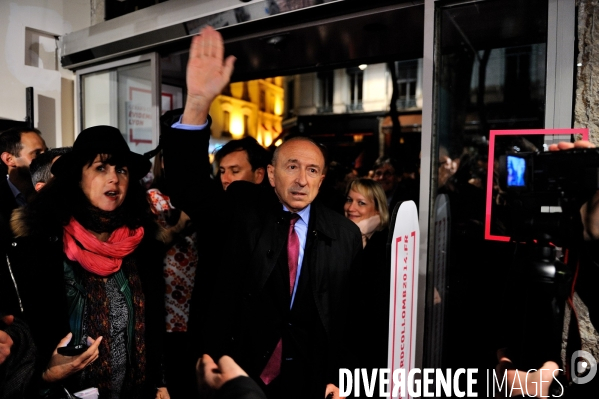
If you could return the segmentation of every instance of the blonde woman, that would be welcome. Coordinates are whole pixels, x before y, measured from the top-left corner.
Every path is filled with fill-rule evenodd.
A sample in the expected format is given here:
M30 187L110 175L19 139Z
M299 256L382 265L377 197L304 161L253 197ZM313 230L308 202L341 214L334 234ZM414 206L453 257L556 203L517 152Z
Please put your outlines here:
M386 230L389 219L389 214L387 206L385 194L380 183L370 179L360 178L350 182L346 191L346 201L344 207L345 216L357 224L362 234L363 243L364 249L377 231L380 232Z
M379 182L365 178L360 178L349 182L346 192L345 216L357 224L362 234L363 249L363 258L358 271L359 291L356 313L361 322L356 324L356 330L358 346L357 354L360 368L385 368L387 363L387 356L390 272L389 258L387 248L389 214L384 190Z

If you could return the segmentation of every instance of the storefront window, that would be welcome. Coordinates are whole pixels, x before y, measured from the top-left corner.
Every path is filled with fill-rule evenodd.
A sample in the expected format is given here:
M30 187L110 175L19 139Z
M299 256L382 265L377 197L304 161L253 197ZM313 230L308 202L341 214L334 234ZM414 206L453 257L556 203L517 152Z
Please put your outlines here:
M123 134L132 151L143 154L153 149L157 143L157 119L159 115L155 92L156 88L153 82L153 73L152 62L150 60L112 68L108 68L81 74L82 110L81 129L97 125L108 125L118 127ZM172 102L175 96L169 92L163 92L163 99Z
M509 312L504 305L506 282L509 278L511 255L508 243L484 240L486 182L488 162L489 131L495 129L538 129L544 127L545 102L547 23L547 1L502 0L439 6L436 11L437 32L435 78L434 159L438 160L433 175L431 212L433 216L431 248L432 260L428 265L426 327L424 367L495 369L497 349L508 344L505 340L510 328L515 332L519 326L510 326Z

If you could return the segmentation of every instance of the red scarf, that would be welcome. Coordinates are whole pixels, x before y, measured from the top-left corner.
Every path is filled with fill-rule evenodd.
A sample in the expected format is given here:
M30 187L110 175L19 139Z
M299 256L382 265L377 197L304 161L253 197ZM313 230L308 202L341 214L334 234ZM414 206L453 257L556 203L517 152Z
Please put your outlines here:
M120 270L123 258L134 251L143 238L144 232L143 226L133 230L125 226L115 229L106 242L101 241L72 217L69 224L64 227L63 241L64 245L64 252L70 260L78 262L83 268L92 273L103 277L114 273Z

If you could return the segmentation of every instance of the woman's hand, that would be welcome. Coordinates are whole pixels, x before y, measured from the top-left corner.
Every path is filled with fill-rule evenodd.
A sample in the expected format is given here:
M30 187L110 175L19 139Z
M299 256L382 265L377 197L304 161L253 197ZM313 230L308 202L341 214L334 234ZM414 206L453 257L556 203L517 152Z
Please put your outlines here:
M162 241L168 246L169 246L178 239L182 236L191 234L191 232L188 232L192 224L191 220L185 212L181 211L180 214L179 220L176 225L169 228L164 229L164 233L162 236Z
M191 220L189 216L183 211L182 212L181 210L179 219L176 225L170 228L174 233L180 234L185 230L191 226Z
M85 368L92 362L98 358L99 354L99 345L102 340L102 336L94 340L90 337L87 338L88 348L86 351L79 355L75 356L64 356L57 353L57 348L66 346L70 341L72 337L72 333L70 333L62 339L54 351L46 369L42 375L43 380L47 382L55 382L63 379Z
M156 398L154 399L170 399L170 396L166 387L161 387L157 389Z

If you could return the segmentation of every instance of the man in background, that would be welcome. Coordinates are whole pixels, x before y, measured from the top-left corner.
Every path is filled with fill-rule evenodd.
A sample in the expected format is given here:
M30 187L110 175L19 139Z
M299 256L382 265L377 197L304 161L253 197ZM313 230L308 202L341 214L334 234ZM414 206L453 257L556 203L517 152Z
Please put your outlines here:
M375 163L373 167L374 172L373 179L381 184L385 192L387 199L387 203L390 214L392 214L397 204L406 201L410 200L414 201L417 207L419 203L419 176L416 176L416 171L413 172L415 176L410 176L410 172L404 175L402 165L394 158L387 157L378 159Z
M243 180L251 182L255 184L260 184L265 180L266 172L266 168L270 160L270 155L253 137L247 137L237 140L231 140L218 150L215 157L219 170L220 181L224 190L234 181Z
M51 172L51 168L54 162L61 156L71 151L73 147L62 147L49 150L41 154L34 159L32 161L29 168L32 182L36 191L41 190L50 180L53 176Z
M33 193L34 189L30 179L29 168L32 160L47 149L44 141L39 130L31 128L17 127L5 131L0 134L0 157L2 161L2 172L6 173L6 179L0 177L0 212L6 221L9 221L12 210L27 203L27 197Z

